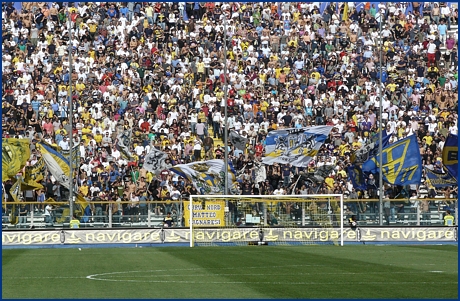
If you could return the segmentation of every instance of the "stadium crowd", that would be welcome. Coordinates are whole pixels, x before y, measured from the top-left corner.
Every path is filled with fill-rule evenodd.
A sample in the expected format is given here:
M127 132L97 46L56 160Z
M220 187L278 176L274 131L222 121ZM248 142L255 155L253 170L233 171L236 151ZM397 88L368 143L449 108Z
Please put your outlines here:
M256 169L262 156L267 133L277 129L318 125L334 125L334 130L308 168L310 172L323 165L335 166L319 189L318 193L345 193L352 197L376 198L377 184L370 178L367 191L358 193L348 179L346 169L352 152L364 145L378 128L379 95L382 90L382 125L395 141L410 135L417 135L424 166L433 169L440 168L443 143L449 133L457 134L458 80L457 35L447 33L458 20L458 10L441 3L412 3L413 12L407 12L403 3L367 3L359 10L350 2L348 14L343 3L331 2L321 14L318 3L294 3L134 2L65 4L61 3L36 2L24 3L22 11L17 11L11 3L2 3L2 138L25 137L30 138L32 155L29 163L34 164L40 155L33 144L41 140L68 150L70 139L80 145L81 161L75 181L84 196L96 201L93 210L99 216L108 206L97 204L97 200L129 200L133 203L127 210L134 215L146 212L145 200L165 200L164 204L155 208L157 215L176 210L169 201L197 193L195 188L183 178L166 170L157 176L142 168L144 158L153 145L168 153L171 165L223 157L225 144L222 140L224 126L249 140L245 150L239 150L229 143L229 157L239 174L241 194L296 194L313 192L312 184L295 181L301 169L286 165L266 166L266 181L255 182ZM66 191L48 175L43 180L44 191L25 191L24 199L42 201L46 198L65 199ZM133 133L131 150L136 160L127 161L116 147L117 134L129 128ZM69 100L73 103L73 128L69 128ZM386 195L393 198L397 192L386 185ZM224 82L228 81L228 98L224 99ZM126 210L121 204L116 204L113 212ZM226 105L229 117L226 125L223 112ZM73 29L69 39L68 17ZM12 184L10 180L4 186L7 193ZM226 78L223 72L225 62L228 70ZM417 193L418 187L410 187L411 192ZM223 56L227 44L227 59Z

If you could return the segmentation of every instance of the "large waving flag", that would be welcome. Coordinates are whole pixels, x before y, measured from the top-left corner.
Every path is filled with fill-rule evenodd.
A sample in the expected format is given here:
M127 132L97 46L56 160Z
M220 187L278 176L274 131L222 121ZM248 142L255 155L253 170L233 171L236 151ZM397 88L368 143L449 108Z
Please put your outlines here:
M7 138L2 140L2 181L5 181L14 177L18 172L22 170L26 164L30 157L30 139L23 139Z
M248 141L248 139L240 135L235 131L230 131L229 136L229 140L235 147L235 148L243 151L246 149L246 145Z
M354 188L358 190L366 190L367 188L367 184L366 184L364 179L364 175L361 168L356 165L352 165L347 168L348 175L350 179L352 182Z
M362 167L363 172L378 173L379 171L379 156L382 155L382 170L383 180L388 183L402 186L412 184L421 184L422 168L422 163L416 135L412 135L389 145L382 150L382 154L373 157L364 163Z
M28 166L25 167L25 171L24 182L25 182L30 185L33 186L37 185L39 181L43 180L46 170L46 165L44 160L41 156L38 160L34 165Z
M172 165L164 163L168 156L166 153L159 150L153 147L150 152L146 155L144 159L143 168L157 175L159 175L163 170L168 169L172 167Z
M449 134L445 142L442 154L443 165L445 166L450 174L457 179L458 173L458 137L457 135Z
M333 127L331 126L313 126L315 127L301 128L294 128L272 131L268 133L266 140L266 154L262 161L264 164L271 165L275 163L288 164L288 163L298 167L306 167L324 143Z
M359 149L353 152L350 159L352 163L362 163L368 160L372 157L377 155L378 154L379 146L379 137L378 133L371 137L371 138L369 143L363 146ZM382 148L384 148L389 145L389 141L392 135L393 134L389 134L385 131L383 131L382 134Z
M68 158L64 156L54 147L46 143L38 142L36 145L38 150L40 151L48 169L54 177L61 185L70 190L70 183L71 183L69 178L70 174L70 168Z
M429 181L431 185L437 188L452 186L454 186L458 185L457 181L451 174L447 173L439 173L425 168L425 172L427 177L427 181Z
M215 159L211 160L177 165L170 169L171 171L191 181L198 191L202 194L225 194L225 168L228 168L228 185L230 193L234 194L237 192L236 185L236 174L230 162L226 167L223 160Z
M79 168L80 158L81 154L80 153L80 148L79 144L76 144L73 148L71 152L71 156L72 168L74 169ZM69 156L70 151L69 150L65 151L66 150L61 150L62 155L66 158L70 157Z

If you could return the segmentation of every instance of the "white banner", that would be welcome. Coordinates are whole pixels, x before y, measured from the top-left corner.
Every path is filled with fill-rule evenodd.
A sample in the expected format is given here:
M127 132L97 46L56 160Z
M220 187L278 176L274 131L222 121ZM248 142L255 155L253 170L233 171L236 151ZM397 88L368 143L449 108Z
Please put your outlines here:
M217 159L195 162L187 164L180 164L170 168L171 171L191 181L200 194L222 194L225 190L225 168L227 168L228 187L231 194L236 194L236 174L230 161L226 166L223 160Z
M158 175L164 170L167 169L171 168L173 166L170 164L166 164L165 160L169 157L168 156L167 154L153 147L151 151L145 156L144 161L143 168Z
M301 167L306 167L311 160L318 152L318 151L325 141L333 127L331 126L313 126L315 127L301 128L294 128L277 130L269 132L266 138L265 155L262 159L263 164L272 165L275 163L286 164L290 163L294 166Z
M163 229L129 229L111 230L97 229L87 230L83 229L75 230L31 231L2 231L2 246L49 245L63 244L67 245L76 244L129 244L133 243L144 244L167 243L190 243L190 230L183 228L167 228ZM344 230L344 242L452 242L457 241L457 227L424 227L404 228L362 228L358 231L354 231L348 228ZM264 228L264 241L271 242L319 242L336 241L340 239L340 229L322 228ZM240 242L259 241L259 228L209 229L194 229L194 241L198 243L203 242Z

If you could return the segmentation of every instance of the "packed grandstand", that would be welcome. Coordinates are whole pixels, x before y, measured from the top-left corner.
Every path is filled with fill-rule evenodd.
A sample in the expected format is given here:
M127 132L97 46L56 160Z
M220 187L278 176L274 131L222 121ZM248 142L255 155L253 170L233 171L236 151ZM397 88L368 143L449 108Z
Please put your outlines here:
M371 3L317 2L132 2L102 3L23 2L2 4L2 127L3 147L9 141L27 141L28 152L21 151L21 142L2 152L30 154L12 176L3 174L3 225L10 224L12 214L18 216L19 225L28 225L32 216L49 224L60 223L71 219L62 215L69 197L66 181L75 189L75 194L89 203L84 222L107 222L109 211L121 222L147 223L146 216L161 217L171 212L177 225L181 224L181 200L202 193L217 193L221 187L211 180L199 186L186 174L186 164L224 159L227 146L230 168L231 193L235 195L343 194L349 199L368 199L372 201L350 203L346 210L364 220L371 216L377 222L379 181L371 173L360 184L350 177L358 153L384 130L389 146L413 135L420 153L421 183L405 185L385 182L383 190L385 200L396 199L383 205L391 214L386 222L401 222L418 207L426 214L455 210L454 203L443 199L457 199L457 185L427 182L427 173L447 174L443 152L447 138L458 133L458 30L458 10L455 4L440 2ZM321 126L330 128L316 150L308 156L308 165L285 164L267 156L267 148L272 146L269 136L283 129L317 129ZM71 179L57 178L45 158L54 152L71 154L70 143L78 153ZM4 205L15 200L25 202L22 206ZM280 208L284 214L296 211L292 208Z

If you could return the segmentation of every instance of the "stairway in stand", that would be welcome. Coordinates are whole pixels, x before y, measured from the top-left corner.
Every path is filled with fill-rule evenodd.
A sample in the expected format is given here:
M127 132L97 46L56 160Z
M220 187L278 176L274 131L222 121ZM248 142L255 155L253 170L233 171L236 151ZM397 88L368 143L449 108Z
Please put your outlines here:
M213 139L214 143L214 149L216 149L218 145L223 146L223 140L219 138L214 138L213 134L214 135L212 127L209 127L208 130L209 136ZM205 151L203 146L201 154L202 158L205 158Z
M458 24L452 24L451 27L451 29L447 31L447 38L450 34L451 35L455 38L458 39ZM447 50L445 46L441 45L440 48L442 54L444 54Z

